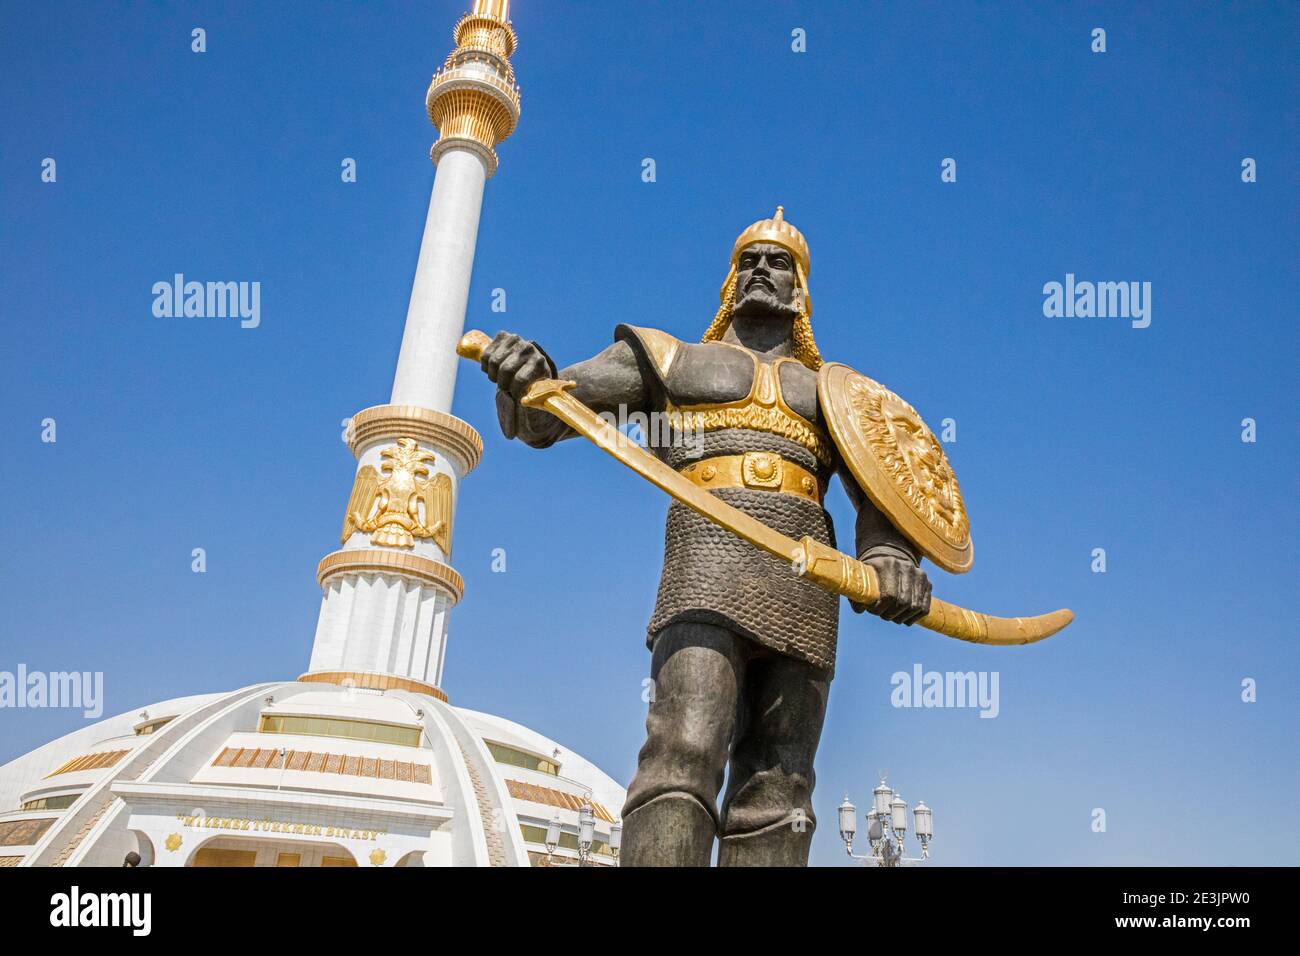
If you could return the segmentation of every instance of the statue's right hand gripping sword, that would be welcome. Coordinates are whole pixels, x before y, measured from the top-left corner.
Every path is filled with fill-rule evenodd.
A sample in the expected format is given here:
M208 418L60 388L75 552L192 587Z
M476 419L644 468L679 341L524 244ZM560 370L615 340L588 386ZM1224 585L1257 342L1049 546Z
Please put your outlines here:
M778 532L690 481L627 437L568 392L576 383L555 379L543 379L532 384L521 400L522 405L547 411L619 461L697 513L762 550L791 563L794 572L826 590L869 607L881 598L876 569L806 535L798 541ZM915 623L930 630L967 642L995 645L1015 645L1036 642L1057 633L1073 621L1073 613L1065 608L1034 617L1003 618L980 613L934 598L929 613ZM477 362L491 340L484 332L472 330L463 336L456 350L463 357Z

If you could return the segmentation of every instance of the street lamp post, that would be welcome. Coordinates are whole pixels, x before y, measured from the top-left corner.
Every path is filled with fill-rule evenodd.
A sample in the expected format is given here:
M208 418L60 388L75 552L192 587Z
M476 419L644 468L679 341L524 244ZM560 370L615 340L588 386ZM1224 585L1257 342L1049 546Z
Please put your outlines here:
M618 865L619 855L621 846L622 824L616 823L611 826L608 844L612 857L616 866Z
M555 814L548 825L546 833L545 842L547 853L547 864L551 866L556 865L554 861L554 855L555 851L558 847L561 833L561 822L558 814Z
M545 843L547 854L546 866L576 865L581 867L590 865L592 851L595 841L595 814L589 791L584 797L579 813L577 840L578 859L576 864L560 862L554 853L559 846L562 832L562 824L558 814L554 815L546 830ZM619 823L611 826L608 845L616 866L621 844L622 827Z
M901 796L890 789L883 778L873 792L873 807L866 816L867 836L871 849L869 854L854 854L853 845L857 832L857 810L846 795L838 810L840 834L849 856L865 865L888 867L918 864L928 859L929 844L933 836L933 812L921 801L913 810L915 833L921 846L922 856L918 858L909 858L904 855L908 806Z
M583 804L579 811L579 829L578 838L579 866L587 865L594 839L594 813L589 793L584 798Z

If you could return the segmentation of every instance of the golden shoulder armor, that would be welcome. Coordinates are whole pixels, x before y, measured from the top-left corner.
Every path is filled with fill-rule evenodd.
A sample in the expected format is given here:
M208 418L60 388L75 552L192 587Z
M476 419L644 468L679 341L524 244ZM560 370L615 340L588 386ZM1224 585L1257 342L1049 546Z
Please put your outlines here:
M818 400L831 435L847 467L872 502L924 555L946 571L961 573L970 569L974 561L969 521L955 476L940 444L913 407L879 383L845 365L828 362L818 371Z

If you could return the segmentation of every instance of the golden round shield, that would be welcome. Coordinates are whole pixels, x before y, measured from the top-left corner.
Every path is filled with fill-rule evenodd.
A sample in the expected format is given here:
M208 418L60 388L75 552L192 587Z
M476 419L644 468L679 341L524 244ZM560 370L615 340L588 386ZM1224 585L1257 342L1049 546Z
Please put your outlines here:
M833 439L847 467L872 502L928 558L949 572L963 573L974 563L969 521L955 476L940 444L913 407L879 383L845 365L828 362L818 372L818 399Z

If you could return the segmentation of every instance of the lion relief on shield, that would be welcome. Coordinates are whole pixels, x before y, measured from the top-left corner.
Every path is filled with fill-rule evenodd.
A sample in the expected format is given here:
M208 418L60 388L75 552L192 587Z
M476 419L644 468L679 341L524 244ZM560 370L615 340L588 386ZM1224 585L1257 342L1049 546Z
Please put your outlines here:
M862 376L855 376L850 385L853 405L859 411L861 428L878 461L899 491L917 513L933 528L954 544L963 543L969 533L968 519L955 477L939 442L910 405L894 393Z

